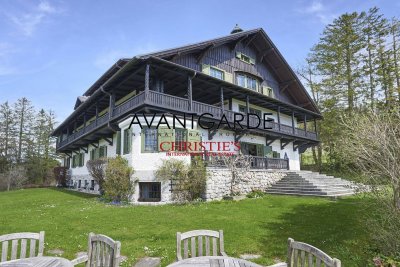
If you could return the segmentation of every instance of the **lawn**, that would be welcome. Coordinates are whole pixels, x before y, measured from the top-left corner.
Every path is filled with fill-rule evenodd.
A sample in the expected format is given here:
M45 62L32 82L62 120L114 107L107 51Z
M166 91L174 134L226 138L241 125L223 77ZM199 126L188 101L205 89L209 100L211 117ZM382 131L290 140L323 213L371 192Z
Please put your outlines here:
M87 237L89 232L102 233L122 242L122 254L128 257L129 264L146 255L160 257L164 266L175 260L176 232L194 229L223 229L225 234L225 249L228 255L237 256L244 253L262 254L263 257L255 261L265 265L272 264L276 259L285 260L287 238L289 237L315 245L329 254L342 260L342 266L366 266L371 257L367 252L368 238L367 232L362 223L364 213L361 202L369 200L353 197L336 200L306 197L276 196L271 195L258 199L247 199L240 201L227 201L186 205L136 206L113 206L99 202L96 197L64 190L50 189L28 189L16 191L0 193L0 234L27 231L37 232L41 230L46 230L45 244L45 252L51 249L60 249L66 251L62 256L70 259L74 258L76 252L87 250Z

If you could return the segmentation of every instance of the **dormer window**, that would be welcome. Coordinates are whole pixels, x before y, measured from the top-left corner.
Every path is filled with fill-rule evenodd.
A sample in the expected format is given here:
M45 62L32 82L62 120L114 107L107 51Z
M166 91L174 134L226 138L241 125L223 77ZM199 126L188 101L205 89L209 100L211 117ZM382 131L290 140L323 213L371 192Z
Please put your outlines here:
M245 62L246 63L254 65L255 64L255 60L249 56L237 51L236 54L236 58L238 58L240 60Z
M259 81L255 77L241 73L237 73L236 76L237 85L256 91L259 91Z
M214 67L210 67L210 76L217 78L221 80L224 80L224 71L218 69Z

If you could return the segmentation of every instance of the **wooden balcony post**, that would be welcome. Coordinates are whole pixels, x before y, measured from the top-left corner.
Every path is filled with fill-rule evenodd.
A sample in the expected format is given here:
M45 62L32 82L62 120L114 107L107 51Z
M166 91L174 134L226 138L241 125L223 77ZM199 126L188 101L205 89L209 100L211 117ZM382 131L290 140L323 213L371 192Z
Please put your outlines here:
M224 96L223 87L221 87L220 90L220 94L221 108L222 114L224 114Z
M191 111L192 111L193 102L192 95L192 79L189 75L188 78L188 85L187 89L188 105L188 110Z
M247 114L250 113L249 101L249 97L247 94L246 99L246 112Z
M307 116L308 115L304 114L304 124L305 136L307 136Z
M150 65L148 64L146 65L145 74L145 89L144 87L145 95L145 99L147 99L149 94L150 86Z
M95 107L95 123L97 127L98 119L99 112L98 108L99 110L98 106L98 102L96 102Z
M83 127L86 127L87 119L87 115L86 110L83 115L83 118L84 122Z
M281 108L282 107L278 106L277 116L278 126L279 131L281 131L281 127L280 112Z
M291 115L292 121L292 126L293 134L295 134L295 130L294 115L294 111L292 111L292 117Z
M114 92L110 94L109 101L109 120L111 120L113 113L113 112L115 105L115 94Z

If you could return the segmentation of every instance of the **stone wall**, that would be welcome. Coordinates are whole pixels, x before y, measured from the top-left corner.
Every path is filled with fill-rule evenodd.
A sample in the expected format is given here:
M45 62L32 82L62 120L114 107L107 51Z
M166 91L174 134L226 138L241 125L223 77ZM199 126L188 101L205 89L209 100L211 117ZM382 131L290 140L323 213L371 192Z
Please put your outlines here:
M286 175L286 172L282 170L251 170L247 172L242 174L238 177L237 181L233 186L233 190L234 194L240 195L249 193L256 190L264 191L272 185L281 179ZM207 168L207 182L205 196L206 200L220 200L223 196L230 195L231 188L232 174L230 170L226 168Z

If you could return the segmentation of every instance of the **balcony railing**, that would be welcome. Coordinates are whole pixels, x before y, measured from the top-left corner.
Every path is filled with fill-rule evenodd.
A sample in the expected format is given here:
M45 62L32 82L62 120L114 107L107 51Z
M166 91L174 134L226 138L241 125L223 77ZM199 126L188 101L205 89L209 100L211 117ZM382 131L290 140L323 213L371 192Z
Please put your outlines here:
M146 99L145 92L142 92L123 103L115 107L112 112L111 120L114 120L122 116L127 114L137 108L141 105L145 104L175 111L191 113L195 113L199 115L206 113L212 114L215 119L220 119L224 113L226 117L233 127L234 119L234 111L226 110L223 112L221 107L199 102L192 101L192 109L189 111L189 103L188 99L153 91L149 91ZM249 122L249 127L256 127L260 130L265 130L297 137L300 137L317 141L317 137L316 133L308 131L298 128L294 128L290 126L273 122L266 122L266 126L270 129L265 129L262 120L258 127L257 127L258 121L254 117L250 117ZM89 124L68 136L68 137L57 144L57 149L71 143L78 139L82 136L94 131L106 125L110 119L109 113L106 113Z
M273 158L250 156L249 158L250 164L250 168L253 169L285 169L285 170L289 169L289 160L287 159ZM205 163L206 161L207 166L212 167L218 167L225 168L227 167L224 159L220 156L207 156L209 157L204 157ZM236 156L232 156L230 157L234 157Z

